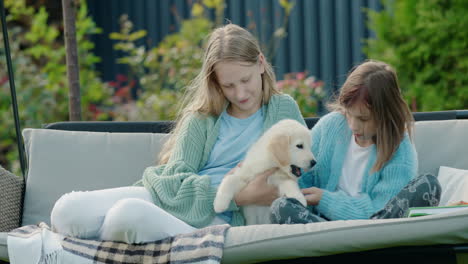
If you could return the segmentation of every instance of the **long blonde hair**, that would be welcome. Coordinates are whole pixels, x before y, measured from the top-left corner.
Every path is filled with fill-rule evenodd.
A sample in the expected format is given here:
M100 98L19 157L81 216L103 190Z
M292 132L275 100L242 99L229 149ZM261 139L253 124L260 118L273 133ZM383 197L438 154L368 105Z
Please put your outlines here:
M276 87L276 80L274 72L271 65L267 62L265 58L261 61L262 53L258 42L252 34L243 28L233 24L228 24L214 30L210 35L205 47L203 63L200 73L196 77L186 88L181 107L176 120L176 125L161 152L159 158L159 163L163 164L167 163L171 155L176 140L181 131L181 128L188 117L196 113L202 116L219 116L222 112L228 102L225 97L218 83L214 69L215 65L220 62L232 61L253 64L262 62L265 70L262 76L263 104L267 104L273 94L279 93Z
M396 72L391 66L383 62L372 60L368 60L354 68L349 74L341 89L337 100L329 105L330 110L338 111L344 113L346 109L356 104L363 103L370 111L376 126L376 135L374 139L377 151L377 159L371 171L377 171L384 167L385 163L390 160L407 132L411 139L414 121L413 115L403 97L400 89Z

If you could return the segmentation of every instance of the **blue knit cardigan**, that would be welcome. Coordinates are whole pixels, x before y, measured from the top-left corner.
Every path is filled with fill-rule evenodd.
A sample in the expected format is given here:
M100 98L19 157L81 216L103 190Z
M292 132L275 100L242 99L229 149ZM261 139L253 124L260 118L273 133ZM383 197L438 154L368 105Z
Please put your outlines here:
M352 197L342 191L338 191L337 188L343 165L352 134L343 114L336 112L332 112L322 117L316 125L311 129L312 145L312 151L316 157L317 163L312 170L304 174L299 181L301 188L318 187L324 190L320 203L315 207L315 211L331 220L360 219L367 219L381 208L416 176L418 167L417 154L414 146L406 134L393 156L379 171L370 172L376 160L376 148L374 144L373 146L363 179L361 193L356 197Z

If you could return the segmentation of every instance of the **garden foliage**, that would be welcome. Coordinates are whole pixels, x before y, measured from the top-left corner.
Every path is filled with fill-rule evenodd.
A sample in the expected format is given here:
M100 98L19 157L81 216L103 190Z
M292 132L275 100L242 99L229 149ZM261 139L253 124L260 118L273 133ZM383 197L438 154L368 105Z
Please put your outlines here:
M49 15L44 7L38 9L26 5L25 0L6 0L7 18L10 48L12 60L21 127L41 128L42 124L68 120L68 86L66 70L65 51L63 39L63 32L61 24L54 24L49 21ZM86 1L81 1L77 14L76 26L80 69L81 97L84 120L93 120L108 119L107 115L97 116L90 110L94 104L110 104L111 88L100 80L94 66L100 59L92 54L93 43L88 39L89 35L100 33L100 31L88 15ZM0 52L2 58L0 62L0 119L4 128L0 131L0 162L4 167L17 173L19 166L15 132L11 107L10 89L5 57L5 51L2 44Z
M201 67L203 53L202 44L204 39L213 27L212 21L204 18L196 17L182 22L180 30L176 33L168 35L155 47L147 49L144 45L138 47L135 43L146 35L146 31L141 30L133 31L133 23L124 15L120 20L121 28L120 32L110 34L111 38L118 41L113 47L117 50L123 51L125 55L117 62L127 65L129 69L128 77L132 80L136 80L140 87L137 101L122 105L116 112L116 120L171 120L175 119L179 103L183 94L183 89L196 75Z
M135 30L131 21L124 14L120 21L120 31L111 33L109 37L115 40L114 48L124 54L117 62L127 65L128 73L116 75L116 80L108 83L102 82L94 65L101 60L92 53L94 46L88 37L102 32L88 15L86 1L81 0L77 10L76 24L80 77L82 116L84 121L95 120L174 120L179 106L184 89L200 70L203 56L203 44L208 34L216 27L224 23L225 0L205 0L193 1L191 18L181 19L178 15L179 30L167 36L153 48L138 44L147 34L145 30ZM40 128L43 124L68 120L68 87L62 25L62 21L51 21L45 7L36 7L26 4L26 0L5 0L7 15L10 41L21 127ZM19 170L18 154L11 106L10 91L6 64L4 58L0 62L0 115L4 129L0 133L0 164L10 170L18 174ZM297 101L304 116L317 116L317 104L323 99L322 83L303 73L284 75L285 80L278 83L283 92L291 94ZM284 0L278 0L283 9L282 23L273 33L270 39L272 43L261 43L267 55L273 56L280 40L287 36L287 21L295 2ZM5 50L0 47L0 54L4 56ZM249 24L250 31L256 27Z
M398 72L399 80L408 102L411 106L413 111L428 111L462 109L468 109L468 46L468 5L466 0L396 0L394 1L384 1L384 8L381 12L369 11L370 20L369 25L376 34L376 38L367 40L366 52L368 57L385 61L394 66Z

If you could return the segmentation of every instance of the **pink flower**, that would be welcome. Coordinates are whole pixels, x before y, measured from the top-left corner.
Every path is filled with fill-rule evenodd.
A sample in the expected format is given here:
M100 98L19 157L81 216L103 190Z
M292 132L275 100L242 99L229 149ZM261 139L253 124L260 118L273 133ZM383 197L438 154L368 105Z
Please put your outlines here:
M278 88L281 90L284 88L285 84L286 84L284 80L280 80L282 81L278 81L277 84Z
M122 87L115 92L115 96L123 98L125 98L129 97L130 93L130 86L125 86L123 87Z
M117 88L119 84L117 84L119 83L115 81L111 81L107 83L109 84L109 85L115 88Z
M286 80L287 87L288 86L296 86L297 82L298 81L291 79L290 79Z
M97 106L94 104L89 104L88 106L88 110L94 113L97 111Z
M0 85L2 85L6 83L9 79L8 76L4 76L0 81Z
M314 88L321 87L323 86L323 81L318 81L314 83Z
M315 82L315 77L311 76L312 77L309 77L304 81L305 85L309 87L314 88Z
M306 76L305 72L298 72L300 73L296 73L296 79L299 80L304 80Z
M122 74L117 74L116 79L118 80L116 81L123 82L127 81L127 76L126 76Z

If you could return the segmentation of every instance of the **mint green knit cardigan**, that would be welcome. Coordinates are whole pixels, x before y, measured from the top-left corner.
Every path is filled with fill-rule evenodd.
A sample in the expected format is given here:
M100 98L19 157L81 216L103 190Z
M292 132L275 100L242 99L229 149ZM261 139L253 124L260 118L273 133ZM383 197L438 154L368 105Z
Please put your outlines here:
M213 208L213 203L217 189L210 186L210 177L206 175L197 175L198 171L203 168L217 139L221 122L217 116L202 117L198 115L192 115L184 124L174 147L173 152L167 164L145 168L142 179L135 184L142 185L151 192L155 204L181 220L197 228L206 226L212 221L216 214ZM282 119L294 119L306 125L296 102L288 95L281 94L272 96L268 104L262 106L264 121L264 131ZM244 219L238 207L232 202L229 208L233 213L232 226L244 225Z

